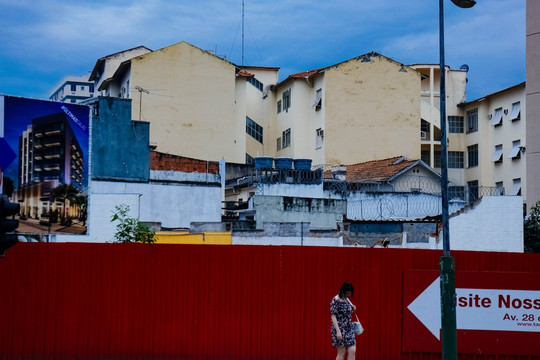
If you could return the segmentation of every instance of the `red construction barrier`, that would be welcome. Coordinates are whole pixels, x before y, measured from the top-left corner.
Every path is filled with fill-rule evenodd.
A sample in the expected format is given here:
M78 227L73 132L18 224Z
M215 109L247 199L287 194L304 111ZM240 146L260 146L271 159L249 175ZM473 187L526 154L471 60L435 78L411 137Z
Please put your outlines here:
M404 289L404 275L412 270L438 271L441 251L426 250L271 246L245 246L141 244L67 244L21 243L8 250L5 258L0 258L0 359L330 359L335 358L335 350L331 347L329 303L344 281L350 281L356 286L353 299L366 332L357 338L357 359L441 359L440 351L426 352L411 351L402 339L409 323L421 330L422 324L409 313L406 302L410 301L409 289ZM460 272L526 273L534 279L540 278L540 254L469 252L454 251L458 283ZM512 346L499 346L481 353L460 352L460 359L540 359L539 355L511 352ZM528 338L540 344L540 332L527 332ZM423 328L417 336L433 336ZM415 335L408 332L406 341Z

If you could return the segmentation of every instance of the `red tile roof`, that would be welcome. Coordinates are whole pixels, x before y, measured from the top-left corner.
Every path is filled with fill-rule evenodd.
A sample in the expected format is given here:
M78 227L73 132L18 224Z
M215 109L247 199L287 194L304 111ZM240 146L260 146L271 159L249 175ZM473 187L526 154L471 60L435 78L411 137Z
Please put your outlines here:
M238 76L246 77L249 78L254 76L255 75L243 69L241 69L235 74Z
M363 182L374 181L378 182L387 181L404 170L418 162L418 160L411 160L403 156L396 157L380 160L375 160L346 166L347 168L347 172L346 177L347 181L358 181Z
M290 75L290 77L299 78L303 78L310 77L316 74L322 70L326 69L328 67L323 67L315 69L306 71L293 74Z

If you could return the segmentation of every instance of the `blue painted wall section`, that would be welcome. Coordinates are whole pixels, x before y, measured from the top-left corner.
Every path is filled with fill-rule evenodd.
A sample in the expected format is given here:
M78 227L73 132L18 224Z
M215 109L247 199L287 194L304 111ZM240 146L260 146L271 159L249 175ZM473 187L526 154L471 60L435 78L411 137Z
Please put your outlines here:
M149 180L150 166L149 131L150 123L132 120L131 113L131 100L127 99L104 97L98 97L97 107L92 118L92 153L91 164L92 170L91 175L93 180L114 180L147 182Z

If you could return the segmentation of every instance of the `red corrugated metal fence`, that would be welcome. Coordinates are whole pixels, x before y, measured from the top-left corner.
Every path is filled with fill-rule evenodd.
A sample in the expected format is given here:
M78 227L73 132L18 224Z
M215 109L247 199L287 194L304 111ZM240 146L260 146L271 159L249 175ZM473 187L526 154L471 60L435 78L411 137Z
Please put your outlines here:
M356 290L353 298L366 331L358 338L357 359L409 359L440 358L439 354L402 353L402 316L403 272L410 269L438 270L440 251L422 250L271 246L154 245L128 244L59 244L21 243L7 251L6 257L0 260L0 359L326 359L336 358L330 343L329 303L343 281L352 281ZM540 272L540 254L454 252L457 271ZM461 355L461 359L518 359L512 356Z

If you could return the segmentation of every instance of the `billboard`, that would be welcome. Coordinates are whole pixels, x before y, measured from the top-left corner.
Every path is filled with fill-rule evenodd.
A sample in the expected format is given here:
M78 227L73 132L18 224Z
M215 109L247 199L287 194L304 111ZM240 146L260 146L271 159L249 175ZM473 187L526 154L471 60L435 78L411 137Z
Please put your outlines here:
M89 129L89 106L0 95L0 191L9 196L10 201L20 203L18 232L30 234L52 233L73 234L85 234L87 230L87 208Z

